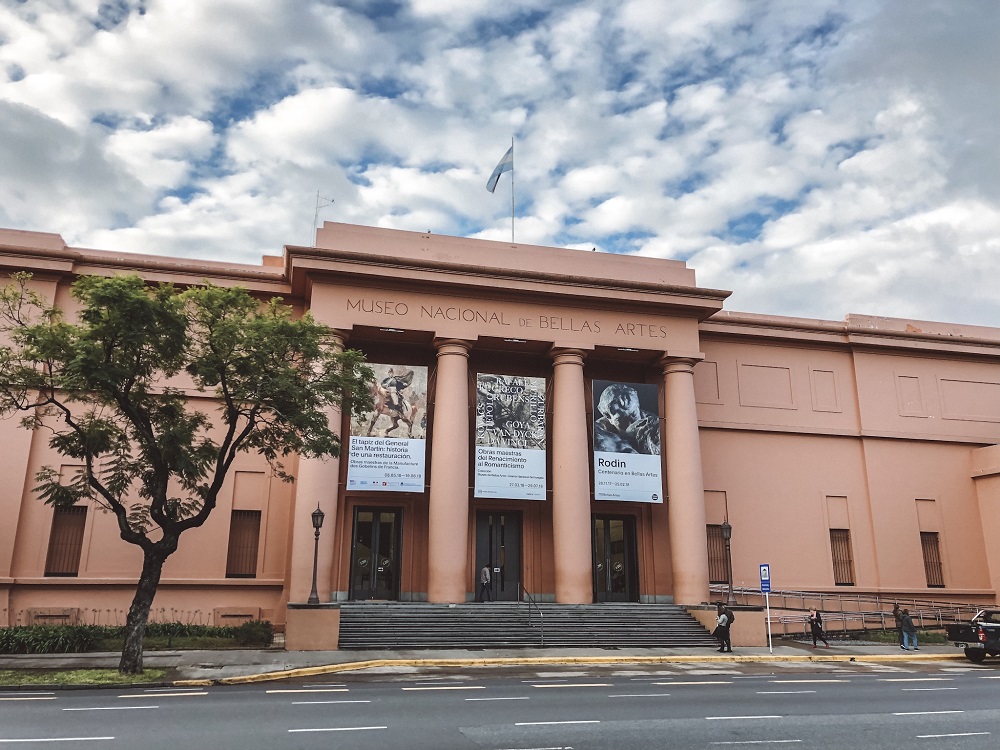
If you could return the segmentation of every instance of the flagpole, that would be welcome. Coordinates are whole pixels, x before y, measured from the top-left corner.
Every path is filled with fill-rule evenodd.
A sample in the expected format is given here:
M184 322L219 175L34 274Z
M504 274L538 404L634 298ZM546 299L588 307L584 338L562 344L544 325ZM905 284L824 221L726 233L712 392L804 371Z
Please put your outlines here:
M514 139L512 136L511 155L512 159L511 160L511 230L512 244L515 244L514 235L514 157Z

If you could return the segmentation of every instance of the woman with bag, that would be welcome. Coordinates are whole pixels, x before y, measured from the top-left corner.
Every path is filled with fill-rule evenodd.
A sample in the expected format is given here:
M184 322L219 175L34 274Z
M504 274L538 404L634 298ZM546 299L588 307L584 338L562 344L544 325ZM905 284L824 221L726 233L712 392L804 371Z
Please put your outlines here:
M821 613L815 609L809 610L809 621L813 643L813 648L817 648L817 639L822 640L826 646L826 649L830 647L824 633L822 617Z
M719 604L717 608L717 626L713 634L720 642L719 652L732 652L730 636L730 618L723 604Z

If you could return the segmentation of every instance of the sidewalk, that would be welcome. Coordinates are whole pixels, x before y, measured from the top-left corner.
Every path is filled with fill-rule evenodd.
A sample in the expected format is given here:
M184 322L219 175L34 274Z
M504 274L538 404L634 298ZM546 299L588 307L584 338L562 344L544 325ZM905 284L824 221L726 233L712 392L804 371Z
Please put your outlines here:
M813 649L810 644L782 642L770 652L767 647L738 648L731 654L721 654L711 648L535 649L323 651L243 650L147 651L144 656L144 666L174 669L178 680L232 683L251 682L383 667L448 667L550 664L735 663L781 661L855 661L878 662L965 660L962 651L952 646L936 644L923 647L917 652L905 652L893 645L833 645L829 648ZM0 669L56 669L117 668L119 653L87 653L83 654L0 655Z

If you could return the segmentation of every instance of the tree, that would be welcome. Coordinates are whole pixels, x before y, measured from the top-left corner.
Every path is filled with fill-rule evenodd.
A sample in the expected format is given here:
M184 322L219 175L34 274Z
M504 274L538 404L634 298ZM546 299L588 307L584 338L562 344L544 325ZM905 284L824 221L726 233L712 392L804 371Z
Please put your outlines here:
M240 452L260 453L282 480L292 481L281 461L290 455L317 457L340 455L341 440L328 424L327 413L332 406L354 413L374 376L359 352L335 348L331 329L306 315L296 318L278 298L263 303L244 289L204 285L181 290L168 284L150 285L137 276L81 277L70 288L81 309L72 322L30 288L30 274L16 274L0 295L0 417L23 412L22 427L50 431L49 447L83 466L78 475L61 478L57 469L46 465L36 474L38 496L50 506L67 506L87 499L115 515L121 539L142 549L143 565L127 620L119 670L127 675L142 672L144 631L165 560L176 550L182 533L205 524L215 506L226 476ZM216 407L214 417L200 410L184 389L194 388Z

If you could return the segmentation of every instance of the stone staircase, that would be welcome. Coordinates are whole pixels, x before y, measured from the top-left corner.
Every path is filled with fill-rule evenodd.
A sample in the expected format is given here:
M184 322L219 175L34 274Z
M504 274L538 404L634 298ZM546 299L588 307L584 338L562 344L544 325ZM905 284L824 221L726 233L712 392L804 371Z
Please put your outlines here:
M439 604L387 602L348 602L341 605L339 644L340 649L468 648L541 648L550 648L585 647L608 648L635 647L717 647L718 643L703 626L684 609L673 605L633 604L613 604L571 605L543 604L529 608L526 603Z

